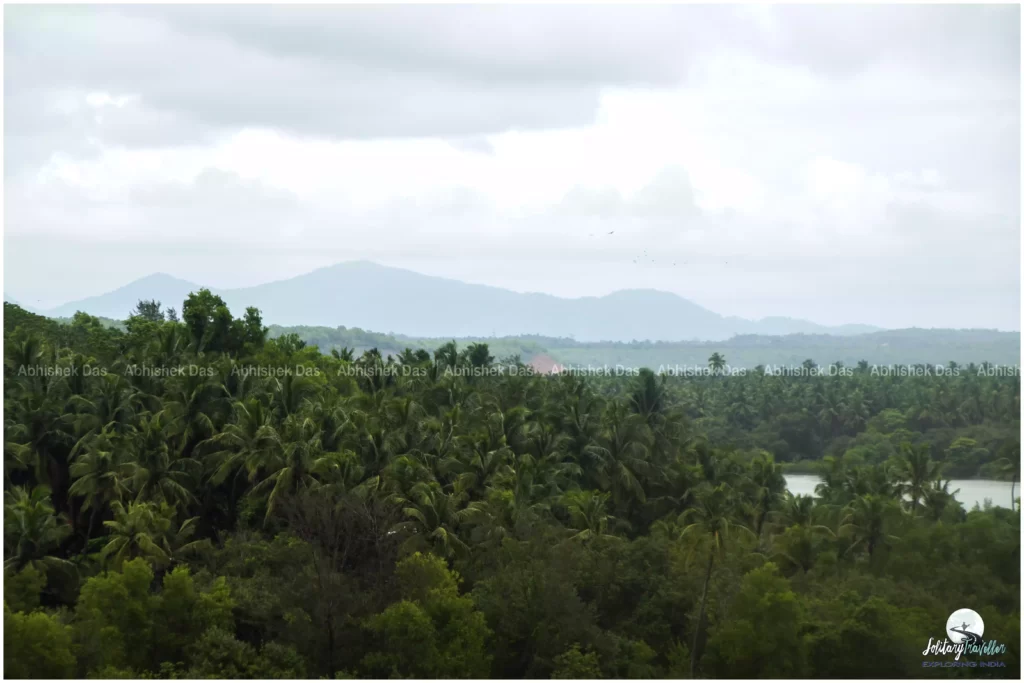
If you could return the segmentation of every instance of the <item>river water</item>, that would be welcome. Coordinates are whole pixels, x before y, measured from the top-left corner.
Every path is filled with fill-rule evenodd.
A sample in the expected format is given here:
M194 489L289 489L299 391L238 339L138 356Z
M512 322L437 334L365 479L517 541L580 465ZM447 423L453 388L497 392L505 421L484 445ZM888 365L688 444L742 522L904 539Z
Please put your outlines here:
M966 510L971 510L976 503L983 508L985 499L991 500L993 505L1006 508L1010 508L1011 482L980 479L970 480L951 480L949 491L960 490L955 495L956 500L960 502ZM814 489L821 480L818 476L811 474L792 474L785 476L786 484L789 491L795 495L814 495ZM1021 497L1019 483L1014 490L1014 498Z

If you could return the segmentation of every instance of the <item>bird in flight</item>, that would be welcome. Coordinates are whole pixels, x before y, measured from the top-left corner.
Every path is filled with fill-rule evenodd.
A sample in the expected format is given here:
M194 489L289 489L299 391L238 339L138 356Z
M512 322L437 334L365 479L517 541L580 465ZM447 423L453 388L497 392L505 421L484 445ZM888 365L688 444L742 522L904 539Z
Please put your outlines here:
M614 230L607 233L609 235L614 234L615 231Z

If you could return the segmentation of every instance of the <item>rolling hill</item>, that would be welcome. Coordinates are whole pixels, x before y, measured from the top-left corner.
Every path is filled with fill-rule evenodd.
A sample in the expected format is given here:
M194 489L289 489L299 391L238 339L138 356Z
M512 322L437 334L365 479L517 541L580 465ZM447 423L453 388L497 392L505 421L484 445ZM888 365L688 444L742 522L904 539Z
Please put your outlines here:
M516 336L530 334L590 341L665 340L722 340L742 334L817 334L854 335L878 330L866 325L823 326L804 320L776 317L756 321L722 316L674 294L655 290L622 290L601 297L563 298L545 294L523 293L416 273L356 260L324 268L294 278L239 289L214 289L237 315L250 305L260 309L266 322L279 325L343 326L388 331L420 337ZM44 313L52 317L69 317L79 310L98 316L123 319L140 299L158 299L166 307L180 308L187 295L202 286L164 274L153 274L105 294L65 304Z

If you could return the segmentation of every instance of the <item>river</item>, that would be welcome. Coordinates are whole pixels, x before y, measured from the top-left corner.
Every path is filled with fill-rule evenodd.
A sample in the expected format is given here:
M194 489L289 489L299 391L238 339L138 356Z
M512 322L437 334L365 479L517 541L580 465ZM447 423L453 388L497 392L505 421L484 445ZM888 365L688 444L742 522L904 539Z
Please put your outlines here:
M955 495L956 500L960 502L966 510L971 510L976 503L983 508L985 499L990 499L993 505L1006 508L1010 508L1011 482L1005 481L978 479L970 480L951 480L949 491L960 490ZM785 476L787 489L795 495L814 495L814 489L821 480L818 476L810 474L793 474ZM1020 497L1020 485L1014 489L1014 498Z

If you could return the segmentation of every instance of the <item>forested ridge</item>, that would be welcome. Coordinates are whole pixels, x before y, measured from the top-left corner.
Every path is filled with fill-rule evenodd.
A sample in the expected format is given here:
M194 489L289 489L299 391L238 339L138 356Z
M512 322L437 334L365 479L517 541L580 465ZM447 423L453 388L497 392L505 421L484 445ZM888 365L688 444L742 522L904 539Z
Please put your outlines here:
M486 343L496 358L518 355L526 362L545 354L561 365L615 365L656 367L679 364L703 364L712 352L726 353L730 367L752 369L759 365L798 365L808 358L855 365L863 359L874 365L902 364L945 364L957 362L963 365L985 361L997 366L1018 365L1020 357L1020 333L979 329L921 329L909 328L848 335L811 334L761 335L738 335L724 341L673 341L589 342L530 334L507 337L469 337L456 339L458 344ZM316 346L324 353L349 348L359 355L376 347L383 356L400 354L404 349L433 351L453 338L420 338L399 334L374 332L356 327L291 326L268 324L268 338L295 334L308 345ZM124 330L124 321L99 317L103 325ZM63 324L70 324L73 318L54 318Z
M758 365L798 365L808 358L831 362L839 361L852 366L864 359L875 365L959 362L964 365L984 361L999 365L1016 365L1020 358L1020 333L993 330L903 329L851 335L807 334L768 335L738 335L724 341L679 341L585 342L572 339L529 335L510 337L481 337L460 339L459 344L486 343L497 358L519 354L526 361L544 353L561 364L578 365L618 364L656 368L661 365L703 364L712 352L726 353L731 367L752 369ZM292 334L328 353L333 349L351 348L360 353L376 347L386 356L389 351L396 355L406 347L431 351L450 340L408 337L404 335L379 333L350 327L283 326L269 325L269 337Z
M190 295L179 313L144 301L119 330L83 313L64 325L5 303L4 424L4 672L6 677L303 678L1020 677L1020 506L966 510L953 498L949 477L1019 478L1020 378L990 371L983 357L951 374L871 373L866 362L833 374L723 374L728 359L714 352L706 376L537 376L515 357L496 359L485 343L403 351L395 355L335 349L326 355L291 333L271 339L257 309L234 318L221 299L204 290ZM947 616L965 606L983 615L986 637L1007 645L999 668L922 668L928 639L944 637ZM815 498L788 495L781 473L793 463L815 468L824 478Z

